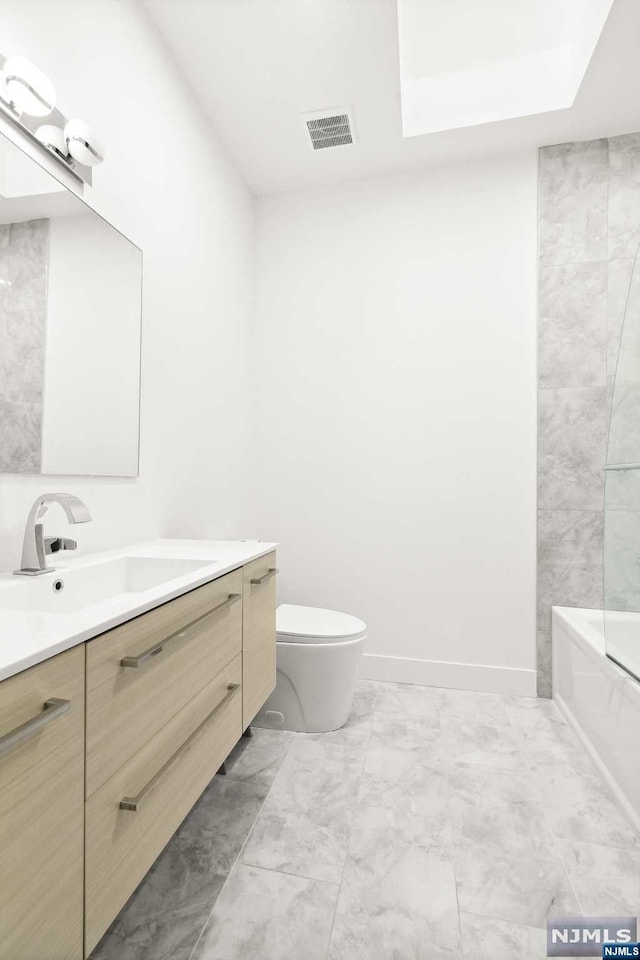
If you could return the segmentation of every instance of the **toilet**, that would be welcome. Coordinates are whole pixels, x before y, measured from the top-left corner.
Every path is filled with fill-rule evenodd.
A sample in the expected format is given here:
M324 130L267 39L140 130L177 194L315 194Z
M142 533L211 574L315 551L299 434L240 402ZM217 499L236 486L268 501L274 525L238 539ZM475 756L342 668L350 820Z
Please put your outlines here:
M255 726L310 733L326 732L340 728L348 719L352 704L359 665L367 630L366 624L354 616L326 609L288 604L282 604L276 610L277 656L277 681L275 689L253 722Z

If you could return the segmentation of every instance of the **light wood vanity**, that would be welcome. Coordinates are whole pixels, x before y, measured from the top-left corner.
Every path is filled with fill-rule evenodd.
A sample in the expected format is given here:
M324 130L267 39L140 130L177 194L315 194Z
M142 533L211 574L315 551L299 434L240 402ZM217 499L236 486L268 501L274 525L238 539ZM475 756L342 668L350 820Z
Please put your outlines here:
M89 955L275 687L275 553L270 553L50 659L0 682L0 960L82 960Z

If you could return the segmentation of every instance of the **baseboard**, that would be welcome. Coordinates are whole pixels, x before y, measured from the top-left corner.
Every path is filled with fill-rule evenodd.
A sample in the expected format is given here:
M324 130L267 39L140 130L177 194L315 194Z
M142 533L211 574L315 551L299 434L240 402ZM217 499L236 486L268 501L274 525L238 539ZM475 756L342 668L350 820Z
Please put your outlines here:
M471 664L374 655L369 654L362 657L360 668L360 678L365 679L414 684L472 691L536 697L536 671L532 670Z

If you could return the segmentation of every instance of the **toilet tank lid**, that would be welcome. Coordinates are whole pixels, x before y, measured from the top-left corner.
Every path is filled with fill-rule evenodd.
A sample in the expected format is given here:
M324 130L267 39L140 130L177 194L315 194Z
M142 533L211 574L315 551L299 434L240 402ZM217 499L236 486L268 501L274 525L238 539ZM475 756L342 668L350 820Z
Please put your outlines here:
M302 637L324 639L348 639L364 636L366 632L366 624L358 618L341 612L319 608L287 604L281 604L276 610L276 631L279 636Z

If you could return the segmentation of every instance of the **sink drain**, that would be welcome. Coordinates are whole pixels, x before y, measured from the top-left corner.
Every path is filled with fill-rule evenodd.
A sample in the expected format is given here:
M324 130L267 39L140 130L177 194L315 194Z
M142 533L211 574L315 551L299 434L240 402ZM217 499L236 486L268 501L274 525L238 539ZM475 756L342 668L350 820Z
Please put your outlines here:
M64 581L61 579L56 579L53 583L52 588L54 593L60 593L64 588Z

